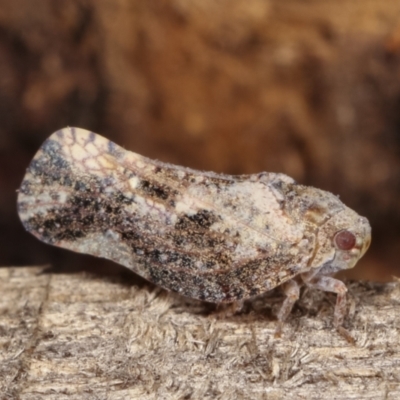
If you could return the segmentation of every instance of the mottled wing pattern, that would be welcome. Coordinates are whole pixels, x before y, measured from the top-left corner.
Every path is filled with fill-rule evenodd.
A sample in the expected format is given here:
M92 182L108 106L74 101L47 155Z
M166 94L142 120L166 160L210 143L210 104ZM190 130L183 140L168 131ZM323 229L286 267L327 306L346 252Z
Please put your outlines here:
M151 160L123 149L99 135L77 128L66 128L53 134L42 146L30 164L20 189L18 199L19 215L26 229L44 242L82 253L103 257L124 265L149 280L166 288L187 296L213 302L228 302L248 298L264 292L293 277L305 268L312 249L299 246L304 236L304 228L283 212L282 199L277 182L293 183L286 175L264 173L247 176L233 176L201 172Z

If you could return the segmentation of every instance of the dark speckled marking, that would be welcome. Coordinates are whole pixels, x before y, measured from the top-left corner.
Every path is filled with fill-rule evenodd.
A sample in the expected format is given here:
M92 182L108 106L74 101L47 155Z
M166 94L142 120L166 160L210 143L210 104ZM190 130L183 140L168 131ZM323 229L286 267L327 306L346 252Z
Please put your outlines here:
M197 229L201 228L205 230L209 229L213 223L218 222L218 217L214 213L207 210L199 210L196 214L192 215L182 215L179 219L175 226L176 229L186 231L193 229Z
M108 151L111 152L109 153L113 155L115 153L116 149L116 147L114 143L110 141L108 143Z
M158 184L154 182L151 182L147 180L142 180L140 186L140 187L145 193L147 195L151 197L155 197L163 200L167 200L169 197L169 192L167 187L163 187Z

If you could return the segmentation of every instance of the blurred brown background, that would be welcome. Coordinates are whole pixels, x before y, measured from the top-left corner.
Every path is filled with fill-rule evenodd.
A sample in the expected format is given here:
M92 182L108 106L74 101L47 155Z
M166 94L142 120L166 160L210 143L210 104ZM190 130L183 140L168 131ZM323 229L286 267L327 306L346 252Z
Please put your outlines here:
M58 268L85 268L94 264L93 259L44 245L23 231L16 212L16 192L31 157L49 134L64 126L77 126L95 131L129 149L150 157L195 168L233 174L266 171L284 172L303 183L319 187L339 195L345 203L370 219L373 229L373 246L351 275L358 278L388 280L391 274L400 274L397 254L400 237L400 2L396 0L220 0L81 0L58 1L54 0L0 0L0 265L29 265L49 263ZM110 263L96 261L96 267L117 268Z

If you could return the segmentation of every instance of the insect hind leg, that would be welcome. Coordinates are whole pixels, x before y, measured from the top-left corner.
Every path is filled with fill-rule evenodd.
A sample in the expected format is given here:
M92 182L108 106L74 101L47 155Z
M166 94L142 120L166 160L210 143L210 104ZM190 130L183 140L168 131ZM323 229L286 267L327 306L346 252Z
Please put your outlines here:
M286 297L277 315L278 321L278 325L275 334L278 338L281 335L283 324L291 312L294 305L299 298L300 292L300 285L296 280L292 279L282 284L282 289L286 296Z

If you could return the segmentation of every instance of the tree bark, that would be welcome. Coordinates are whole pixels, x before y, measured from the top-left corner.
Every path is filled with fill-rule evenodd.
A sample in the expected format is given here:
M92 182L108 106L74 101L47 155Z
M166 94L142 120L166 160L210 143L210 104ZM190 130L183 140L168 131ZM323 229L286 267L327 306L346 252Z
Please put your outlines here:
M349 283L349 314L345 325L355 340L355 344L350 344L332 328L334 296L316 291L305 291L285 326L281 338L275 338L276 321L272 312L283 299L277 291L249 303L244 312L229 318L219 319L210 305L180 297L129 276L114 278L84 274L53 274L40 267L26 268L0 268L1 317L0 324L0 387L1 399L163 399L382 399L400 399L400 316L399 312L400 288L397 282L388 284Z

